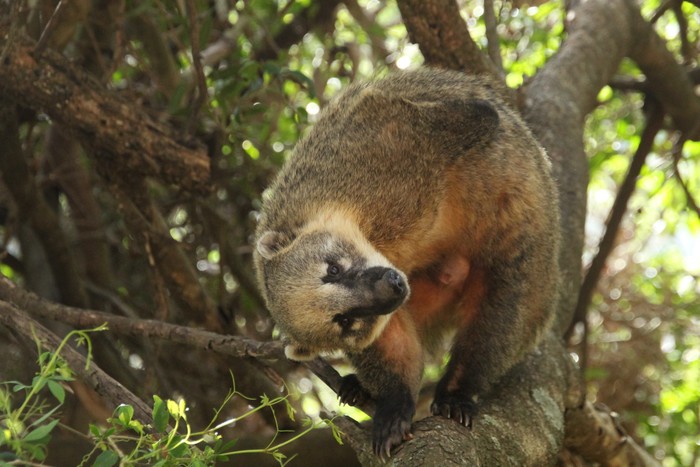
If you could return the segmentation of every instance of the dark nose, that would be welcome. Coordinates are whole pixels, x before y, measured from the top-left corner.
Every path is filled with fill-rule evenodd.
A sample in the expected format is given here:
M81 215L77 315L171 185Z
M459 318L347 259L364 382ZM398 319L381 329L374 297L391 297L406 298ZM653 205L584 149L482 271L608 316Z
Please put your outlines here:
M406 286L405 282L401 276L396 271L392 269L388 269L384 274L382 279L388 283L388 284L396 294L400 296L406 293Z

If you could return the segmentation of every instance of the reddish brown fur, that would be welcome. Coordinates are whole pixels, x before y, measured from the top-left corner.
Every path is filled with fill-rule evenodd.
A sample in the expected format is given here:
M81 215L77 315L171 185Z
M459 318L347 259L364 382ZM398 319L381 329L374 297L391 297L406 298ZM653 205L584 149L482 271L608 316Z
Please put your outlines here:
M363 342L349 341L331 318L345 310L323 294L312 294L318 277L297 277L298 261L266 263L260 254L255 258L260 282L285 299L267 298L269 308L282 329L288 332L320 328L318 339L311 335L299 344L323 348L337 335L337 347L345 349L358 371L358 382L377 402L373 439L375 451L385 452L404 438L410 428L423 366L423 353L444 336L447 329L456 330L450 361L436 389L432 412L467 424L475 413L474 396L482 395L533 347L547 329L555 308L559 233L557 194L547 157L517 115L501 101L499 84L446 71L425 70L398 74L394 78L352 87L330 104L308 137L301 141L272 188L261 217L258 238L270 231L290 240L275 250L293 252L295 258L306 259L293 244L298 235L325 230L354 243L368 262L397 269L410 284L410 299L390 315L383 315ZM319 247L308 248L308 256L314 259Z

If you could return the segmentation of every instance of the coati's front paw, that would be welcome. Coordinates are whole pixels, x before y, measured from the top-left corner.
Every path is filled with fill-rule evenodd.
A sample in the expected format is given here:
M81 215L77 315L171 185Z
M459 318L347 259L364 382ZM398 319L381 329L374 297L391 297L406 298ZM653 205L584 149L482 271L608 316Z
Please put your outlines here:
M349 404L355 406L361 405L370 399L370 395L365 390L362 386L358 378L355 374L350 374L343 377L338 392L340 403L345 404Z
M385 399L377 403L376 410L373 420L373 449L375 454L383 458L390 457L390 452L393 447L408 439L412 438L411 429L412 419L415 412L415 404L412 399L404 399L399 397L390 400Z
M440 415L446 418L450 418L471 429L474 417L478 414L478 405L472 398L468 396L443 393L444 394L436 394L435 398L430 408L432 415Z

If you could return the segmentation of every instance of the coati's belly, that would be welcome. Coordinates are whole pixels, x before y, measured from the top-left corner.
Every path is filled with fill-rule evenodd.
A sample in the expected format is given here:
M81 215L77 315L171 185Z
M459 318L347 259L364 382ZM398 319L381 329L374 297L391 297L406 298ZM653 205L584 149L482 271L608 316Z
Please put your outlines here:
M471 263L464 255L452 254L422 270L414 272L409 278L411 294L406 306L413 318L416 327L419 334L433 333L435 330L447 328L461 328L467 326L472 320L476 314L478 307L486 292L483 269Z

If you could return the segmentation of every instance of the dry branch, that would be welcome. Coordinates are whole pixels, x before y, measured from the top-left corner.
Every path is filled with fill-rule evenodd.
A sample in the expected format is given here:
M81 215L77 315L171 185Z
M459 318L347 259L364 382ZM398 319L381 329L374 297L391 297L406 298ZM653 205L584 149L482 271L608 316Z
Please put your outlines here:
M565 439L565 446L571 451L580 455L586 459L606 466L615 467L635 466L642 467L656 467L661 465L631 439L616 420L616 415L604 407L595 407L591 402L587 402L579 408L567 410L566 416L567 426L567 433Z
M45 113L77 134L101 167L102 172L108 175L118 174L127 179L137 176L154 177L185 188L203 191L207 189L210 166L210 161L204 147L191 141L180 141L175 129L151 116L141 107L118 97L115 92L106 89L92 77L70 63L61 55L51 50L45 50L39 57L34 54L33 45L27 38L19 37L13 44L1 39L0 47L6 55L0 68L1 96L31 109ZM0 38L6 38L7 31L0 27Z

